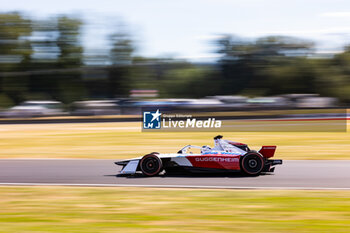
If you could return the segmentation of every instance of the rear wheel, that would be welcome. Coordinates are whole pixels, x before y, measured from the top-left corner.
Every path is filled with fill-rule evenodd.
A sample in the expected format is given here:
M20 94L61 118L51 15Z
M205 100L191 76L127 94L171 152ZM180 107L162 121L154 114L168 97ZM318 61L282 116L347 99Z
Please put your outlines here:
M244 173L254 176L255 175L259 175L263 169L265 165L264 157L257 152L253 151L254 152L249 152L242 157L241 162L241 169L242 169Z
M161 159L158 157L156 153L152 153L144 156L143 157L140 162L140 168L143 174L147 176L154 176L160 173L162 169L163 168Z

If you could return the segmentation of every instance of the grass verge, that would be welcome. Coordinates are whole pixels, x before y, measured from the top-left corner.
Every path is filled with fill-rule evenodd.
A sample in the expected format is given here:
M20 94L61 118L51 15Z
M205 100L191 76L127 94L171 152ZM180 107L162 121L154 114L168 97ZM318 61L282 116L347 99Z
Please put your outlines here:
M44 124L22 125L1 125L0 130L0 158L80 158L119 159L140 156L153 151L164 153L174 153L184 146L189 144L194 145L213 145L212 138L218 134L222 134L228 139L246 143L253 149L258 149L263 145L277 145L276 157L283 159L350 159L350 133L346 132L188 132L184 133L176 132L140 132L140 123L80 123L78 124Z
M256 191L224 190L200 190L166 189L114 188L83 188L61 187L0 187L0 232L82 232L86 233L107 232L349 232L350 226L350 191L298 191L260 190Z

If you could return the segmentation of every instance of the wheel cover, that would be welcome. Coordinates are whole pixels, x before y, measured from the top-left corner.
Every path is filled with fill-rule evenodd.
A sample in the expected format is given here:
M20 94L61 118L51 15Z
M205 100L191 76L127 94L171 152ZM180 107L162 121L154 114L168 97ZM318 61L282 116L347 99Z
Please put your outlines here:
M142 172L146 175L151 176L155 175L159 173L161 169L161 162L159 158L152 154L144 156L144 157L141 162L141 168Z
M259 174L262 170L264 166L264 162L262 158L259 154L255 154L255 153L253 154L249 154L245 156L244 157L242 161L242 169L247 173L253 175Z
M248 162L248 166L253 169L256 168L257 164L258 166L258 161L257 163L256 159L249 159Z

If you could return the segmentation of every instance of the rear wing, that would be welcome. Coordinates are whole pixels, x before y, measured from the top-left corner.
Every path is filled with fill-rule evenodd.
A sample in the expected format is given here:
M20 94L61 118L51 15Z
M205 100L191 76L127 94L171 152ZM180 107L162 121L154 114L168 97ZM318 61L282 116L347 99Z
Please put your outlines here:
M262 146L262 147L259 151L260 154L262 154L264 158L270 158L274 156L276 148L276 146Z

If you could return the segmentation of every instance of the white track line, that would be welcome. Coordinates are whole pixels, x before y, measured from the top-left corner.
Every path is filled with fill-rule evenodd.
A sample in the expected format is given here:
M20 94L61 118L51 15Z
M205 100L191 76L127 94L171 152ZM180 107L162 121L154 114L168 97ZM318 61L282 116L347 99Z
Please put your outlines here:
M326 187L286 187L276 186L278 187L269 186L263 187L265 186L216 186L194 185L150 185L128 184L78 184L70 183L72 184L66 183L0 183L0 186L63 186L98 187L134 187L157 188L178 188L201 189L250 189L273 190L350 190L350 187L332 187L334 188Z

